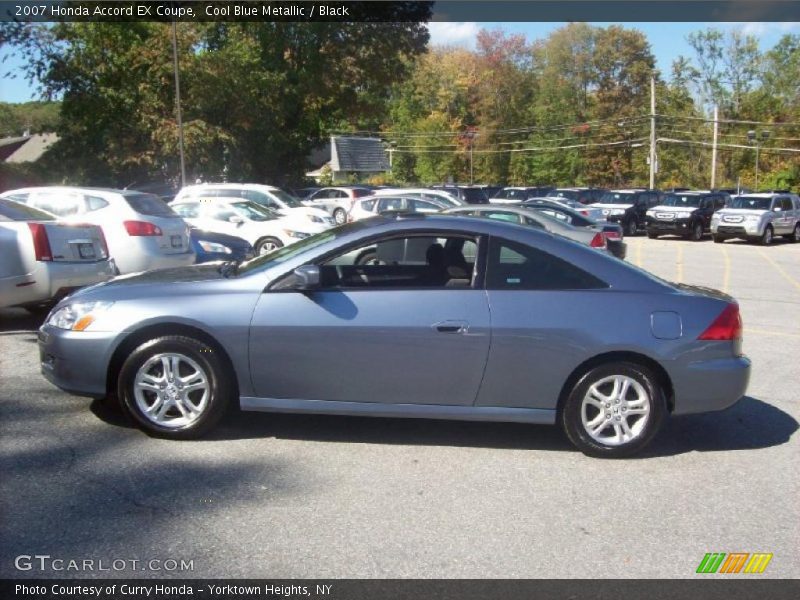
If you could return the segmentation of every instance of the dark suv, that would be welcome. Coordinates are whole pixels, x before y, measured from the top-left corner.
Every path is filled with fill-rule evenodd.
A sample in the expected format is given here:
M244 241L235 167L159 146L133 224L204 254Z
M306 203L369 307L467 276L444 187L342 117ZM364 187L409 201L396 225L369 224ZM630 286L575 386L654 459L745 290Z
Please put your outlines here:
M599 202L602 195L608 191L602 188L572 187L574 188L557 188L547 193L546 197L561 197L578 202L582 204L590 204Z
M430 189L438 189L446 191L469 204L489 204L489 199L482 186L445 185L432 185Z
M664 234L679 235L695 241L700 241L705 233L710 231L712 215L718 210L725 207L730 200L729 194L719 192L695 191L683 191L675 193L665 194L658 206L648 210L646 214L646 227L648 237L652 239Z
M602 209L602 213L608 221L619 223L627 236L632 236L645 228L647 210L659 205L660 193L656 190L628 189L606 191L592 206Z

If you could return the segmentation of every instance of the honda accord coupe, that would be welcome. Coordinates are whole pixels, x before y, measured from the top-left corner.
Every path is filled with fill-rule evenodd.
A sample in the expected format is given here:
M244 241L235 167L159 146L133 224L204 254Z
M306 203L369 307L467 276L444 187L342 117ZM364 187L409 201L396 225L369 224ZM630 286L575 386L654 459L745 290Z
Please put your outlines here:
M399 213L360 221L326 231L243 263L222 262L129 275L84 289L59 302L38 332L42 374L59 388L81 395L118 398L125 411L149 434L178 440L204 435L235 402L241 410L560 424L575 447L592 456L621 457L639 451L653 438L668 415L721 410L733 405L746 391L751 363L741 352L741 322L736 301L714 290L668 283L619 260L568 239L522 225L466 216ZM371 261L357 260L367 250Z

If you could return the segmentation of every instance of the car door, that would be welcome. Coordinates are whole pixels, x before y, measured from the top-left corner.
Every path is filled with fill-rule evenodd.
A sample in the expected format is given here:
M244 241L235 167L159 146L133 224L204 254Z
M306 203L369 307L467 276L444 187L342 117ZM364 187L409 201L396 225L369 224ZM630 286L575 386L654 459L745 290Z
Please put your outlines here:
M432 246L441 245L440 257L453 248L447 245L461 243L460 258L475 256L476 239L444 232L388 237L350 246L320 262L322 288L304 293L290 290L293 272L280 277L259 299L250 325L250 369L254 388L259 397L396 404L473 405L488 355L490 337L488 302L473 263L473 278L464 280L458 288L427 279ZM363 251L374 251L381 260L362 266L353 259Z
M492 237L489 242L485 282L491 310L492 343L488 362L476 405L524 408L554 409L564 383L574 368L589 356L599 340L593 338L590 327L600 318L598 307L607 296L607 284L574 265L534 247L515 241Z
M781 234L787 234L792 233L794 226L794 222L793 205L791 200L789 197L783 196L780 200L782 210L780 219L781 223Z

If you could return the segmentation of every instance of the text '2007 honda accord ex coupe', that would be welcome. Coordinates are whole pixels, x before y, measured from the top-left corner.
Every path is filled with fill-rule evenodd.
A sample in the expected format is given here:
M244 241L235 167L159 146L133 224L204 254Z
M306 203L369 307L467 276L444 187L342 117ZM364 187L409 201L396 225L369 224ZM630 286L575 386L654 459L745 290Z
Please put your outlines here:
M671 284L589 247L549 233L506 222L460 216L397 213L340 226L244 263L214 263L128 275L81 290L58 303L38 332L42 372L55 385L73 393L95 397L116 396L133 419L150 434L177 439L198 437L208 431L236 399L242 410L560 424L573 444L590 456L628 456L648 444L668 415L723 410L742 398L749 380L750 362L741 352L741 321L736 301L714 290Z

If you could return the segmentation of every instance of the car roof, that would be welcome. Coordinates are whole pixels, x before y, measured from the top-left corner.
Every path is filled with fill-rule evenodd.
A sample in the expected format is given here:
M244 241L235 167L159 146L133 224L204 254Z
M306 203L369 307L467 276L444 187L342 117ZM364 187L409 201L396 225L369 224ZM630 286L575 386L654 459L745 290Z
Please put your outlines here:
M129 189L122 189L99 187L65 186L32 186L30 187L20 188L6 191L2 193L4 194L29 192L51 191L87 192L102 193L109 193L124 196L156 195L149 192L145 192Z
M206 188L243 189L277 191L281 189L277 187L265 184L249 183L222 183L202 182L204 183L185 185L180 191Z

